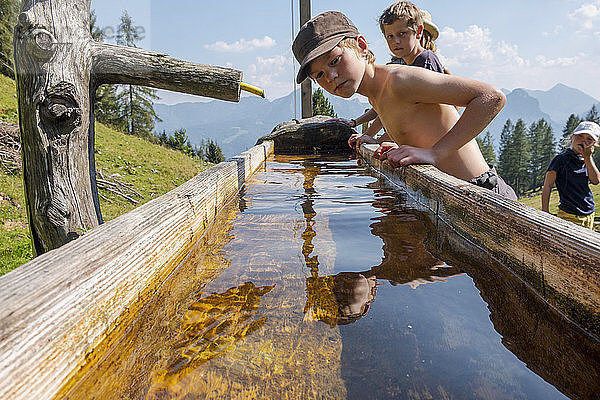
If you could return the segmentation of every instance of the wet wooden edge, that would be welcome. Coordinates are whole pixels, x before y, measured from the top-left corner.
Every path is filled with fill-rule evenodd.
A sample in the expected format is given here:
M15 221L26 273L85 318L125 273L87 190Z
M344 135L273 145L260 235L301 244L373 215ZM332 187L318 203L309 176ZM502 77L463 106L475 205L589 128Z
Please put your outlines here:
M490 191L448 175L429 165L415 165L393 169L387 161L380 161L372 156L377 145L362 145L359 151L364 160L391 182L406 191L419 203L431 211L438 223L446 223L459 234L485 251L506 266L548 302L597 338L600 336L600 233L589 230L518 202L507 199Z
M254 147L199 174L178 188L88 232L80 238L60 248L46 253L0 278L0 399L51 399L88 364L101 357L103 349L110 348L135 317L146 302L187 254L221 209L243 186L247 178L255 172L273 152L273 142L268 141Z

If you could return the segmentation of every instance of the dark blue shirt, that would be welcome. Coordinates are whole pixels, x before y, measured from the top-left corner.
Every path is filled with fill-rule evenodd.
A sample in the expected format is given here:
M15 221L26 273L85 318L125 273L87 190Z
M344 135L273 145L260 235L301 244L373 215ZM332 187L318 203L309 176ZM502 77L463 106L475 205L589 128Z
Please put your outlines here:
M595 205L593 195L589 187L589 180L587 170L583 158L578 155L571 149L568 149L554 157L549 166L548 171L556 171L556 179L555 183L559 194L560 200L559 209L570 214L579 215L589 215L595 211Z
M422 67L431 70L435 72L444 73L444 69L439 59L435 53L429 50L425 50L416 57L411 66ZM402 58L392 57L392 61L388 64L399 64L406 65L406 63Z

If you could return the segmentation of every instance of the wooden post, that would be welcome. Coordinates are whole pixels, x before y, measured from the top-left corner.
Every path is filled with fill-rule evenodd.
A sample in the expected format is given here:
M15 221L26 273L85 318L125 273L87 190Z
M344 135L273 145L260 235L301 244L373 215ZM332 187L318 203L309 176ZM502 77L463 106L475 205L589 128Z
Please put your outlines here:
M37 255L58 247L78 237L88 230L102 223L95 177L93 99L97 87L102 84L136 84L232 101L239 101L242 73L235 70L191 63L141 49L110 45L93 41L89 30L90 0L24 0L15 31L14 41L15 63L26 199L32 241Z
M306 79L301 85L301 98L302 118L308 118L312 117L312 85L310 79ZM311 17L311 0L300 0L300 26L307 22Z

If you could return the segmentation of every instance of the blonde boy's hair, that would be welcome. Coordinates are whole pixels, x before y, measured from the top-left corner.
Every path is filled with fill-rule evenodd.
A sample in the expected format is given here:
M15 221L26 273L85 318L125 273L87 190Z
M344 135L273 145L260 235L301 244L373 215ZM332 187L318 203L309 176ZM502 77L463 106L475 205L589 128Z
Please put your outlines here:
M399 1L394 3L384 10L379 19L380 30L385 34L383 26L392 24L398 20L405 21L408 28L416 32L417 32L419 26L423 25L423 18L420 9L412 3L407 1Z
M359 55L362 53L362 50L358 44L358 42L356 38L346 38L339 42L338 46L341 47L349 48L353 50ZM366 56L366 59L369 64L373 64L375 61L375 57L374 53L370 50L368 50L368 52Z

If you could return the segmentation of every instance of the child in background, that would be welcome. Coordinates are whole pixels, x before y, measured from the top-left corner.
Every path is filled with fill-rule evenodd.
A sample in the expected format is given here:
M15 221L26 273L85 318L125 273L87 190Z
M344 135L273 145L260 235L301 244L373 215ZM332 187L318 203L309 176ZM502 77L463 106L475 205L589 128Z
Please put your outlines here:
M570 137L571 146L552 160L547 171L542 192L542 210L549 213L549 200L552 187L556 184L560 200L558 217L593 230L595 207L593 195L589 187L589 183L596 185L600 182L600 173L591 156L595 145L597 145L600 134L600 126L594 122L584 121L579 124Z
M379 19L380 28L392 53L392 61L388 64L397 64L415 66L425 68L436 72L447 73L435 53L436 49L434 41L439 35L439 31L436 25L432 22L430 13L425 10L420 10L412 3L405 1L399 1L385 9ZM371 109L359 117L352 120L336 119L353 127L357 126L375 119L364 134L353 134L348 141L350 147L358 146L362 143L378 143L374 137L383 127L375 111ZM385 134L379 139L382 141L390 139Z
M432 164L444 172L487 188L509 198L516 199L514 191L499 177L493 168L489 168L478 147L475 138L491 121L505 104L506 98L503 93L489 84L455 76L437 73L421 68L397 65L376 65L366 40L347 17L340 12L330 11L316 16L302 26L292 45L293 52L300 65L296 83L300 83L309 76L328 92L347 99L357 93L367 96L370 103L379 116L387 133L394 142L383 142L374 154L381 159L387 159L392 168L417 163ZM453 106L466 107L461 116Z

